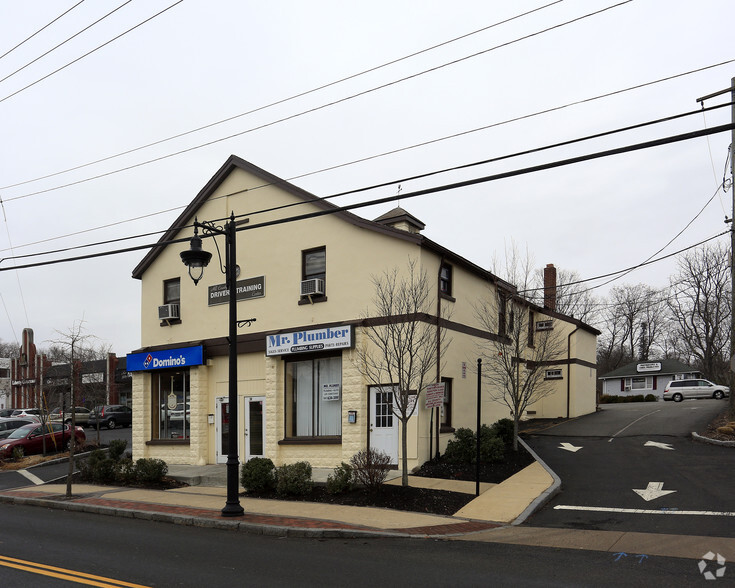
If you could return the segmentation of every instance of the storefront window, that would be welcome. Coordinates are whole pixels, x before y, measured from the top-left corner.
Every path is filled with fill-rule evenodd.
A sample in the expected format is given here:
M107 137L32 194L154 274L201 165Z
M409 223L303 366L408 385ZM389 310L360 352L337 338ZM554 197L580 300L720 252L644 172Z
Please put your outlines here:
M341 356L286 362L286 429L288 437L308 437L341 436L342 405L341 374Z
M153 437L160 439L185 439L190 437L190 406L189 373L187 369L182 371L163 371L152 374L153 382Z

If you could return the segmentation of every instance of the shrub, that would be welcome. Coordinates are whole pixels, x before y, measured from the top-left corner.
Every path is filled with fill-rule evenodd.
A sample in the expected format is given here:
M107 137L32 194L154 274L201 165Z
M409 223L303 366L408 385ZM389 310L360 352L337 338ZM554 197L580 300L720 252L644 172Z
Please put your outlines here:
M616 403L641 402L644 402L644 397L642 394L626 396L610 395L604 395L604 394L600 396L599 404ZM653 394L648 396L654 396Z
M647 394L645 397L645 402L656 402L658 401L658 397L656 395L652 394Z
M24 455L24 451L22 447L17 447L13 449L12 454L13 461L17 462L23 459Z
M116 482L123 485L129 485L137 483L137 473L136 465L130 457L125 457L118 462L116 470Z
M102 484L111 484L115 482L117 478L117 462L109 457L107 453L99 449L95 449L86 460L79 460L80 477L85 481Z
M135 469L137 481L143 483L160 483L168 471L168 466L164 460L153 458L139 458L135 464Z
M384 452L372 448L368 448L358 452L351 458L350 463L353 469L353 473L355 480L371 490L375 490L381 486L387 477L391 464L391 458Z
M444 456L446 460L455 463L475 463L477 455L477 441L474 431L468 428L458 428L454 434L455 438L449 441ZM505 441L495 433L496 429L483 424L480 429L480 461L485 462L499 461L503 458L505 447ZM501 427L507 435L507 426L504 422ZM512 422L508 419L502 419L510 421L511 427L511 441L512 439Z
M326 485L326 489L329 494L338 494L348 492L353 489L354 485L353 469L352 466L344 462L339 466L333 469L333 474L328 475Z
M123 440L111 440L109 443L109 449L108 453L109 457L115 461L121 460L127 446L127 441Z
M276 493L282 496L291 495L298 496L308 494L312 488L312 479L311 481L312 470L311 466L308 462L302 461L297 463L283 465L277 468L276 473Z
M507 445L513 443L514 427L514 421L508 418L504 418L497 421L492 425L491 429L496 436L498 437Z
M241 484L248 492L261 493L275 489L275 475L274 473L275 467L271 459L265 458L255 457L244 463L241 469Z

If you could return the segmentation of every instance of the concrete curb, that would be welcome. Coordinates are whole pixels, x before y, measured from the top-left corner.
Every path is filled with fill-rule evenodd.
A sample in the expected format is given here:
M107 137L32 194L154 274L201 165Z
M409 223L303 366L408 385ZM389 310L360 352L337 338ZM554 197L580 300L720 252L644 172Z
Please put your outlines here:
M532 501L530 505L510 524L516 526L521 524L530 516L544 505L560 491L561 487L561 480L558 476L531 448L524 440L519 437L518 440L523 446L532 456L546 471L553 479L553 484Z
M112 507L79 503L63 500L0 495L0 502L5 503L58 509L67 511L154 521L195 527L237 531L251 534L280 537L319 538L417 538L431 537L429 535L418 535L373 529L324 529L273 525L228 519L198 517L190 515L131 509L123 509Z
M695 432L692 432L692 437L694 441L715 445L723 446L728 447L735 447L735 441L722 441L702 436Z

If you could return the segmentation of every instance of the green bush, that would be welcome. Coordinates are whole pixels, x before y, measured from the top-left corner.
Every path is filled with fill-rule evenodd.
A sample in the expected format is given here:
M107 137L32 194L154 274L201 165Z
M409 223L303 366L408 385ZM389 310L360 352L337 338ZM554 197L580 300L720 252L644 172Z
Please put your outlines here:
M141 458L135 462L128 456L122 456L127 443L122 441L117 443L111 442L110 451L106 452L100 449L93 450L86 459L81 459L77 462L80 473L80 478L84 481L99 484L120 484L124 485L143 484L159 484L168 472L168 467L165 461L158 459Z
M326 485L326 489L329 494L338 494L348 492L354 488L353 467L343 461L340 466L334 468L333 473L328 475Z
M302 461L291 464L286 464L277 468L276 473L276 494L283 496L299 496L307 494L311 491L312 487L312 479L311 481L312 470L311 466L308 462Z
M492 432L498 437L507 445L511 444L513 442L514 428L514 421L509 418L503 418L494 423L491 428Z
M658 397L656 395L652 394L647 394L645 397L645 402L656 402L658 401Z
M351 458L350 463L353 469L353 474L356 481L371 490L377 490L385 481L391 466L391 458L385 453L379 450L372 448L368 448L358 452Z
M111 440L109 443L109 449L108 453L109 457L115 461L121 460L127 446L127 441L123 440Z
M644 397L641 393L637 395L624 396L612 395L601 395L599 402L600 404L617 403L644 402ZM653 395L648 395L652 396L656 397Z
M154 458L139 458L135 464L135 468L137 481L144 484L151 483L157 483L161 481L168 472L168 467L165 461ZM119 462L121 466L123 464Z
M269 491L275 489L275 467L271 459L265 458L255 457L244 463L241 469L241 484L248 492L259 493Z
M458 428L454 434L455 438L449 441L444 456L447 461L455 463L475 463L477 456L477 440L474 431L468 428ZM492 462L502 460L505 448L505 441L495 433L495 429L483 424L480 429L480 462ZM508 427L504 424L500 428Z

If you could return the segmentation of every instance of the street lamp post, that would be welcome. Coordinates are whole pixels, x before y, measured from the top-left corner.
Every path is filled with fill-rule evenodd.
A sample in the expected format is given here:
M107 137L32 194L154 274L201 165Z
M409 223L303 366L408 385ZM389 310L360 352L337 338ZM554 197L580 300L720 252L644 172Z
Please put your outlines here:
M188 272L195 285L202 279L204 270L213 255L202 249L202 242L197 229L202 228L203 234L224 236L226 244L225 255L225 266L222 270L226 277L226 283L229 293L229 383L228 387L229 405L229 423L227 469L227 501L221 512L224 517L243 516L244 510L239 501L239 489L238 468L239 464L238 449L237 373L237 328L239 324L250 324L256 319L250 319L238 322L237 315L236 282L237 276L236 253L236 224L233 212L229 219L222 228L211 222L194 222L194 235L190 242L190 249L180 253L182 261L188 268ZM221 256L217 247L221 267Z

